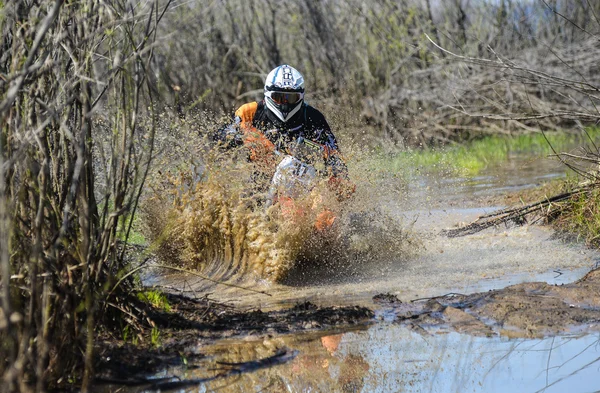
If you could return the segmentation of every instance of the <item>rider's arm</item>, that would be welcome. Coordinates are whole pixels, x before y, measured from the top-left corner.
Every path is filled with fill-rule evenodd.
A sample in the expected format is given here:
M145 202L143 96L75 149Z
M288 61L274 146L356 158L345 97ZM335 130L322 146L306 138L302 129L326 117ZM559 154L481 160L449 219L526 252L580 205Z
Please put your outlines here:
M243 135L240 129L241 120L239 116L235 115L232 122L222 126L215 131L211 136L211 139L215 142L217 142L220 147L228 149L241 146L243 145Z
M244 131L252 127L252 123L257 107L257 102L251 102L243 105L236 110L232 122L221 127L212 134L212 140L219 143L220 147L229 148L238 147L244 145Z
M348 199L355 192L355 185L349 180L348 169L339 151L337 141L330 127L322 113L309 106L307 116L312 126L314 140L325 147L325 164L329 173L328 185L335 192L340 200Z

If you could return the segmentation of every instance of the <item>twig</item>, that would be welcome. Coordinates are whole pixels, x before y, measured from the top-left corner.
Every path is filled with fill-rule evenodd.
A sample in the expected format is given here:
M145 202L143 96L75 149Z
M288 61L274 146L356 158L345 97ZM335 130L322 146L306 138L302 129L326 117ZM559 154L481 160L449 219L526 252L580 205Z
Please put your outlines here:
M114 291L118 288L121 283L126 279L137 272L145 268L145 264L150 260L150 257L148 257L144 259L140 265L130 271L122 277L119 279L110 292L109 291L108 297L110 297Z
M189 270L172 266L165 265L159 264L153 264L148 267L155 267L173 270L188 274L193 275L216 284L235 288L244 290L255 293L262 294L268 296L273 296L265 291L256 290L251 288L241 286L216 280L200 274L196 272Z
M27 69L31 66L36 56L46 34L57 17L64 0L57 0L51 10L41 23L39 27L36 30L36 35L32 45L29 49L29 54L22 68ZM0 113L5 112L14 102L17 97L19 91L25 80L25 75L21 75L11 87L9 88L4 101L0 103Z
M453 296L464 296L466 295L459 293L451 292L443 295L431 297L427 297L414 299L410 301L412 303L420 301L438 299Z

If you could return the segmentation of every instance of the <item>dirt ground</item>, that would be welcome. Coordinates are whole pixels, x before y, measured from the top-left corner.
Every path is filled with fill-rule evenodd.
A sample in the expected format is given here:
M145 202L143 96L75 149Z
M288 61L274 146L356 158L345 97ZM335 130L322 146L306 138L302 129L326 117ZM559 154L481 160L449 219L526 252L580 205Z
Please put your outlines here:
M557 286L541 282L524 283L486 292L467 295L449 294L445 296L417 301L407 304L390 303L396 313L396 321L413 328L425 330L432 327L442 327L468 334L489 336L497 334L510 337L541 337L582 330L587 331L600 329L600 269L595 269L576 282L569 284Z

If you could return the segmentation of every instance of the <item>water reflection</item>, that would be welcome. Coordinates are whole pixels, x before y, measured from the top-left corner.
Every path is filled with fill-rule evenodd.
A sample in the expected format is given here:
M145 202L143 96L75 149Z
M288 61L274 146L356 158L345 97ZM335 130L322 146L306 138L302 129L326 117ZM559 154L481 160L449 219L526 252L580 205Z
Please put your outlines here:
M170 375L188 379L206 378L219 372L224 362L244 362L271 355L279 348L286 347L299 350L299 355L288 363L176 391L181 392L411 392L580 392L595 391L600 363L600 337L598 333L579 336L564 336L537 340L475 337L454 333L415 331L393 324L382 323L363 331L356 331L319 336L311 335L289 336L252 341L222 342L218 345L201 349L210 356L206 361L196 365L197 369L171 368L157 377Z
M404 209L416 209L442 207L455 204L462 205L466 202L473 201L477 198L495 196L503 193L512 192L533 188L549 181L565 177L568 171L567 167L558 161L542 157L534 158L526 155L512 157L500 165L493 165L486 168L477 176L471 177L463 177L436 175L418 175L411 178L407 185L405 198L400 203Z

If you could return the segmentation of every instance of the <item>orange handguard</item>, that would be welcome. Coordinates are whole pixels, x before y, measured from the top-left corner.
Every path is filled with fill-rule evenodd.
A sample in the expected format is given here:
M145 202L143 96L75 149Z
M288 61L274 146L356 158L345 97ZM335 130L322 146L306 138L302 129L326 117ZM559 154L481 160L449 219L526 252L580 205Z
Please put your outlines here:
M299 219L306 217L306 212L303 207L296 204L293 198L287 197L279 197L276 202L279 206L281 214L285 220L295 223ZM325 231L332 227L337 218L333 211L323 207L323 210L317 214L314 224L315 231L321 232Z

